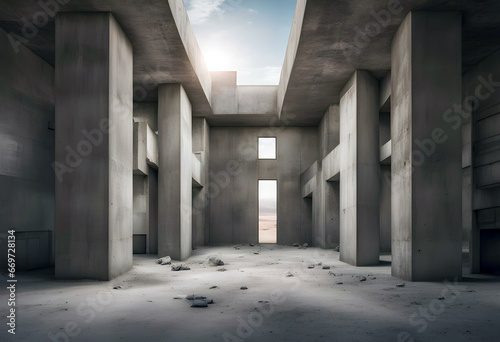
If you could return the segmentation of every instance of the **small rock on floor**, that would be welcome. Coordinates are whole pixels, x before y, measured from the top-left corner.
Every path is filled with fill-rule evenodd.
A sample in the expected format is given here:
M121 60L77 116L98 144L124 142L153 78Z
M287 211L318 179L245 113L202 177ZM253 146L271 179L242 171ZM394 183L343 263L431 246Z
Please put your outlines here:
M208 289L216 289L219 287L217 286L212 286Z
M216 257L211 257L209 260L209 264L212 266L220 266L224 265L224 262L220 259Z
M400 283L402 284L397 284L396 287L401 287L399 288L404 287L405 287L405 283Z
M190 267L186 266L185 266L181 264L182 265L172 266L171 269L173 271L179 271L190 270Z
M298 243L293 243L293 245L291 246L296 247L300 247L300 244Z
M254 244L250 243L249 245L250 247L254 247Z
M191 305L191 307L208 307L208 303L207 300L195 300Z
M188 300L203 300L207 299L207 297L200 295L191 294L191 295L186 296L185 299Z
M227 270L224 268L218 268L217 271L224 272Z
M294 276L290 271L288 272L287 272L285 276L288 277L293 277Z
M339 282L341 281L335 283L338 285L342 285L343 283L344 282Z
M252 254L254 254L258 255L259 253L260 252L255 252Z
M363 282L367 280L367 278L363 276L360 278L360 282Z
M327 270L331 269L330 268L330 266L324 265L322 268L322 269Z
M249 288L246 286L242 286L241 285L240 290L246 290Z
M308 268L310 269L312 269L316 266L314 265L309 265Z
M335 251L339 252L340 250L340 246L337 246L335 249Z
M177 295L172 298L174 299L186 299L187 295Z
M445 297L442 296L437 299L439 300L445 300Z
M156 260L156 263L162 265L170 265L172 260L170 256L166 256Z
M304 248L305 248L309 247L308 243L305 243L301 246Z
M118 290L116 289L121 289L121 286L114 286L113 289Z

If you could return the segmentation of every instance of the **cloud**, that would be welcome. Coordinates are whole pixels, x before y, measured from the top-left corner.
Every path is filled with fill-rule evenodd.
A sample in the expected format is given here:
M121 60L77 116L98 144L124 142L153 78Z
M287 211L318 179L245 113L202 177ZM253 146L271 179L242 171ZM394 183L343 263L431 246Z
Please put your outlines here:
M200 25L206 22L211 15L218 12L222 12L221 6L223 5L226 0L190 0L186 1L187 9L191 24L194 25Z

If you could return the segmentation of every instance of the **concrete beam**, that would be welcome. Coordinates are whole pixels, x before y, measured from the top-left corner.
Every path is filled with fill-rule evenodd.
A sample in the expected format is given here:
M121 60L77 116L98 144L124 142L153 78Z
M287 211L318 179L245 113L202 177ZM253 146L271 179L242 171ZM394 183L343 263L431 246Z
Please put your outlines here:
M427 281L460 278L462 271L461 242L461 185L462 180L461 157L461 130L445 122L443 115L457 103L461 103L462 65L461 54L462 20L460 12L412 12L406 18L398 30L392 45L392 94L391 98L392 182L391 222L392 230L392 275L411 281Z
M133 195L132 184L133 146L133 121L132 116L133 94L133 68L132 45L112 15L108 13L65 13L57 16L56 25L56 131L56 150L55 157L58 167L68 171L62 179L56 179L55 194L55 276L59 278L110 280L132 268Z

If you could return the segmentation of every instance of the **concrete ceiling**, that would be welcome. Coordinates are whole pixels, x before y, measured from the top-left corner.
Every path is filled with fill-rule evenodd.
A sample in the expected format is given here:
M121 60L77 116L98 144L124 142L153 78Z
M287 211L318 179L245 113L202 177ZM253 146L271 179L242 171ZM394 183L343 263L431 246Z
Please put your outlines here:
M367 24L377 22L372 13L388 9L389 4L395 4L398 0L298 0L297 7L282 72L278 95L278 111L283 125L317 125L329 105L339 103L339 92L356 69L368 70L380 80L390 69L390 48L393 36L404 18L410 10L459 10L463 12L463 65L464 72L500 47L500 27L498 19L500 12L500 0L399 0L401 10L391 15L388 23L364 46L355 49L356 27L364 31ZM133 44L134 52L134 93L136 101L155 101L157 97L157 85L163 83L183 83L192 103L194 116L206 116L216 125L234 124L234 118L229 115L214 118L211 106L211 92L212 82L191 26L182 0L136 0L128 2L121 0L58 0L69 3L59 6L59 12L112 12ZM42 11L38 0L1 0L0 5L0 27L7 32L22 36L23 18L32 21L35 13ZM37 35L28 39L25 45L53 67L55 63L55 24L53 16L49 16L48 23L40 27ZM250 117L238 117L236 121L246 125L265 125L270 117L257 115Z
M210 105L211 93L211 79L188 19L185 7L182 0L136 0L132 1L114 0L57 0L66 5L59 5L59 12L112 12L131 41L134 49L134 100L139 101L149 101L157 99L157 85L163 83L183 83L193 105L193 110L196 115L209 115L213 113ZM14 33L22 37L23 18L32 22L35 14L40 12L47 13L38 4L39 0L1 0L0 5L0 27L9 33ZM50 65L55 66L55 17L49 13L49 22L40 26L38 34L27 41L26 46ZM43 22L43 16L39 21Z
M288 124L317 125L329 105L339 103L339 94L355 69L367 70L380 79L389 71L391 63L391 45L392 39L402 21L411 10L459 10L463 12L463 63L464 71L492 53L500 47L500 27L499 22L500 0L399 0L401 10L393 12L387 25L378 25L382 28L379 33L374 35L365 46L355 43L357 28L363 31L368 23L377 23L377 19L372 15L372 11L378 13L383 10L387 11L389 4L398 1L378 0L299 0L281 78L278 99L281 120Z

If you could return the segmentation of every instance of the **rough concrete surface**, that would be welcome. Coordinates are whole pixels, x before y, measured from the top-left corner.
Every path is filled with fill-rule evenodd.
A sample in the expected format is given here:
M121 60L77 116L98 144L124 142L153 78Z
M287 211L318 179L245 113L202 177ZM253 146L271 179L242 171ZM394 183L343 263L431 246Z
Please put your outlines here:
M70 341L195 341L199 342L234 341L318 341L399 341L411 341L405 335L416 341L493 341L497 339L500 318L497 314L500 300L497 294L500 277L467 277L455 285L452 278L447 282L406 283L403 287L396 287L402 281L390 276L390 256L382 256L383 263L378 267L354 267L338 261L339 253L315 248L299 249L274 245L257 245L253 247L241 246L236 250L231 246L212 248L199 248L183 264L191 267L190 271L172 272L169 267L156 264L155 256L135 256L133 270L109 282L53 280L53 269L18 273L18 328L15 341L49 341L48 333L63 339L66 329L75 334ZM185 296L193 295L211 298L215 303L203 308L192 308ZM226 272L219 272L207 262L211 255L224 259ZM330 265L330 271L319 266L308 270L308 265ZM6 302L6 293L2 292L0 302ZM259 255L252 254L256 250L261 250ZM2 328L2 341L6 333ZM242 292L241 287L249 288Z

